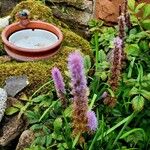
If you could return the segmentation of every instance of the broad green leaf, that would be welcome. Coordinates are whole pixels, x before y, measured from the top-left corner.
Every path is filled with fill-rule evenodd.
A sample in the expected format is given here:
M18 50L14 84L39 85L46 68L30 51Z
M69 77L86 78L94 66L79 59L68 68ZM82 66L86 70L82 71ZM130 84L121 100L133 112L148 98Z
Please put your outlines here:
M41 95L37 97L32 99L33 102L38 102L36 103L41 102L44 100L49 98L49 96L47 95Z
M72 111L72 106L70 106L66 108L64 112L64 116L67 117L71 117Z
M135 0L129 0L128 3L129 8L133 11L134 11L135 5Z
M141 90L141 95L148 100L150 100L150 92L145 90Z
M137 25L138 24L138 20L136 16L132 15L131 16L131 21L133 25Z
M140 5L139 3L135 9L135 13L138 13L140 10L145 4L146 3L140 3ZM130 1L131 0L129 0L129 1Z
M143 28L147 30L150 30L150 19L145 19L147 20L142 21L142 23L141 23Z
M141 40L138 45L139 45L140 49L140 50L145 51L143 52L149 51L150 47L149 49L149 40L143 39L145 40Z
M150 14L150 4L146 4L144 8L143 18L144 17L145 18L149 16Z
M86 55L84 58L84 66L86 71L90 71L89 70L91 67L91 60L89 55Z
M129 94L130 96L139 94L139 92L137 88L135 87L134 87L130 90Z
M100 76L103 82L104 81L107 79L107 75L106 72L102 72Z
M8 115L12 115L19 111L19 109L15 107L10 107L6 109L5 114Z
M46 138L46 147L50 146L50 145L52 142L52 136L51 135L47 135Z
M127 46L126 49L127 54L133 56L139 56L140 52L139 46L136 44L131 44Z
M25 106L19 101L16 101L13 105L12 103L13 107L15 107L20 109Z
M106 55L104 51L102 50L100 50L98 54L98 59L101 64L103 61L106 61Z
M144 98L141 96L135 96L132 100L132 106L135 112L136 111L141 111L143 109L144 105Z
M62 128L62 119L60 118L56 118L53 124L54 125L54 129L56 133L57 132Z

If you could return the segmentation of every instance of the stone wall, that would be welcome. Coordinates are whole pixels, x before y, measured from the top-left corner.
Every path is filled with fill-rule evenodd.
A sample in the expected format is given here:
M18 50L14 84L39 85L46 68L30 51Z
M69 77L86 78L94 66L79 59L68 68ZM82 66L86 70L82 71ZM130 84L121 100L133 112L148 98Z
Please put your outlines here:
M59 18L62 22L63 21L68 24L69 27L79 34L85 37L87 37L88 33L88 23L91 18L93 18L93 16L94 0L46 0L46 4L51 7L53 13L55 17Z

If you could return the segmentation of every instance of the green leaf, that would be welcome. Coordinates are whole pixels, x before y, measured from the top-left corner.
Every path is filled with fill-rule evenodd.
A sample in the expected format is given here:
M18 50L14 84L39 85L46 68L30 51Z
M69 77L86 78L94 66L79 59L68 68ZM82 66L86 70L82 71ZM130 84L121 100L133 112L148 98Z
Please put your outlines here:
M47 95L41 95L37 97L32 99L32 101L38 103L38 102L42 102L44 100L48 99L50 97Z
M78 142L81 134L79 133L75 138L72 145L72 148L74 148Z
M150 19L145 19L147 20L142 21L142 23L141 23L143 28L147 30L150 30Z
M146 3L140 3L140 5L139 3L135 9L135 13L138 13L140 10L145 4ZM130 1L131 0L129 0L129 1Z
M15 107L20 109L25 106L19 101L16 101L13 105L12 103L13 107Z
M141 111L143 109L144 105L144 98L141 96L135 96L132 100L132 106L135 112L136 111Z
M143 135L145 138L146 134L145 136L145 131L141 128L135 128L129 131L124 133L120 138L121 139L123 139L129 136L129 135L134 133L135 132L140 131Z
M62 128L62 119L60 118L56 118L53 124L54 125L54 129L56 133L57 132Z
M66 108L64 112L64 116L67 117L71 117L72 111L72 107L70 106Z
M15 107L10 107L6 109L5 114L8 115L12 115L19 111L19 109Z
M106 72L102 72L100 76L103 82L104 81L107 79L107 75Z
M145 40L141 40L138 45L139 45L140 49L144 51L144 52L149 51L149 40L143 39Z
M134 57L139 56L140 52L139 46L136 44L131 44L126 47L126 51L128 55L134 56L136 56Z
M136 16L132 15L131 16L131 21L133 25L137 25L138 24L138 20Z
M47 135L46 138L46 147L50 146L50 145L52 142L52 136L51 135Z
M144 17L145 18L149 16L150 14L150 4L146 4L144 8L143 18Z
M141 95L148 100L150 100L150 92L145 90L141 90Z
M130 90L129 95L130 96L139 94L139 90L135 87L134 87Z
M104 51L102 50L100 50L98 54L98 59L101 64L103 61L106 61L106 55Z
M128 3L129 8L133 11L134 11L135 5L135 0L129 0Z
M40 114L39 112L27 111L26 114L29 120L29 122L30 124L39 122Z
M84 58L84 67L86 71L90 71L89 70L91 67L91 60L89 55L86 55Z

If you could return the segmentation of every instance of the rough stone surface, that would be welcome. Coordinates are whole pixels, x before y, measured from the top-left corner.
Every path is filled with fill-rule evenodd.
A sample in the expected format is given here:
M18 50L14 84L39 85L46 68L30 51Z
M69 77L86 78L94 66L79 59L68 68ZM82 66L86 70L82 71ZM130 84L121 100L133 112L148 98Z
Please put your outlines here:
M0 123L2 119L3 118L6 107L7 95L6 91L4 89L0 88Z
M80 35L81 35L86 38L90 34L87 31L88 27L88 23L93 16L93 12L94 0L46 0L48 6L52 9L53 15L59 19L64 22L74 31Z
M1 129L2 136L1 134L0 139L0 146L6 146L8 144L18 136L19 136L24 129L25 125L23 119L19 118L21 119L18 119L18 116L12 116L14 117L10 118L8 122L4 124L2 128Z
M10 77L7 79L6 80L6 84L4 88L7 92L8 95L14 97L15 96L26 87L29 83L28 79L26 75L21 75L23 76L18 76Z
M22 0L0 0L0 17L2 17L9 14L12 9L17 3L21 1Z
M124 0L96 0L95 7L95 11L94 16L99 19L106 21L104 22L113 23L117 23L117 18L119 14L119 4L123 5ZM147 2L145 3L150 3L150 0L139 0L138 3Z
M30 130L25 130L21 135L19 139L19 141L17 145L16 150L23 150L29 146L30 146L30 145L34 139L34 133Z
M46 2L49 2L53 4L64 5L64 4L70 6L71 6L80 10L86 11L87 12L92 13L93 9L93 1L89 0L46 0Z

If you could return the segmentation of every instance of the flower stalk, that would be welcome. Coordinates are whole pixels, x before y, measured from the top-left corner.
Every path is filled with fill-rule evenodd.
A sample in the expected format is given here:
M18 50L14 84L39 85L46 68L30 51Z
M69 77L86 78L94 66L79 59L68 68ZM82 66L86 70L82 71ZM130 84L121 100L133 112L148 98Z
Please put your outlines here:
M61 73L58 68L54 67L52 70L52 76L54 83L57 94L57 95L60 99L63 107L66 107L67 105L67 103L65 95L66 93L65 86L62 75L61 74Z

